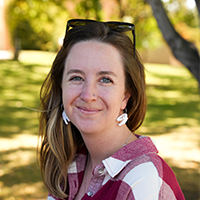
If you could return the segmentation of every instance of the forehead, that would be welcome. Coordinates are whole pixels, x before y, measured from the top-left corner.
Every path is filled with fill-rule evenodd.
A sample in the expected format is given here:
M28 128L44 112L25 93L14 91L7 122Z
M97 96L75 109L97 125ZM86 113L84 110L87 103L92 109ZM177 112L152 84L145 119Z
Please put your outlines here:
M110 69L115 70L123 70L122 57L120 53L120 51L110 44L91 40L93 41L87 41L79 42L73 45L66 59L65 63L65 67L69 69L76 67L81 68L89 68L93 69L95 68L101 70L106 70Z

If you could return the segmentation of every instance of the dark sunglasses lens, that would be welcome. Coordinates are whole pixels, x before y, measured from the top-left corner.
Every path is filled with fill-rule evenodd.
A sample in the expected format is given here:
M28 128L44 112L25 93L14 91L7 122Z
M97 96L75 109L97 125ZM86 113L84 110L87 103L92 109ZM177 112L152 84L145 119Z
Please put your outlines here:
M120 30L123 31L127 31L135 29L134 28L134 26L127 24L123 23L125 24L121 23L105 23L112 29L114 29L120 31Z
M83 21L72 21L68 24L72 27L75 27L85 25L85 22Z

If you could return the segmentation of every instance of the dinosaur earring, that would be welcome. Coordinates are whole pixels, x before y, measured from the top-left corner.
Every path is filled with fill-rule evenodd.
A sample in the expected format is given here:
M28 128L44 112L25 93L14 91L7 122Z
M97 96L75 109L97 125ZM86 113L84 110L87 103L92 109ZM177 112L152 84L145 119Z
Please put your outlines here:
M122 125L126 124L127 120L128 122L128 117L127 110L125 107L125 113L124 113L117 118L117 121L121 123L118 124L118 126L122 126Z

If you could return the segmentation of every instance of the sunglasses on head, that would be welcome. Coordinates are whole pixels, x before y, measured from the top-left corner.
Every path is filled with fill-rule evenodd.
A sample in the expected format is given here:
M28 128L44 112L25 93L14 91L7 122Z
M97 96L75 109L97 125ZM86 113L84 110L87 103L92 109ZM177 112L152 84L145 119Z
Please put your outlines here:
M70 27L72 28L80 26L82 26L92 23L99 22L97 23L102 23L109 27L110 29L115 31L122 32L132 31L133 39L134 55L135 58L135 47L136 43L135 34L135 28L134 24L123 22L110 21L106 22L101 22L93 20L83 19L72 19L67 22L67 31Z

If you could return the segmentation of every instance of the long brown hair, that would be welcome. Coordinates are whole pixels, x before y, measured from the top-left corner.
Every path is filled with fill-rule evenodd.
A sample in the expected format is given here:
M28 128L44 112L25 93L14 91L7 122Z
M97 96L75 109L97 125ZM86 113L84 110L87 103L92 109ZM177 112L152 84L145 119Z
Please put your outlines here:
M68 196L65 192L67 189L67 170L69 165L73 160L77 150L81 148L84 143L82 138L77 128L70 122L67 126L63 123L62 116L62 91L61 86L65 61L73 45L81 41L94 40L112 45L118 49L123 59L123 62L125 74L125 85L126 89L130 94L131 96L127 104L128 115L129 117L127 124L128 128L133 132L141 125L144 119L146 110L145 78L144 71L144 67L137 53L134 58L133 45L129 37L123 33L112 30L104 24L96 22L84 26L76 27L67 31L64 40L63 45L57 55L52 65L52 67L43 84L40 93L41 105L40 109L42 110L39 120L40 124L39 128L39 132L41 139L41 143L39 147L39 159L43 180L50 193L62 199Z

